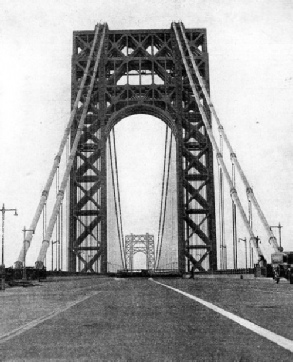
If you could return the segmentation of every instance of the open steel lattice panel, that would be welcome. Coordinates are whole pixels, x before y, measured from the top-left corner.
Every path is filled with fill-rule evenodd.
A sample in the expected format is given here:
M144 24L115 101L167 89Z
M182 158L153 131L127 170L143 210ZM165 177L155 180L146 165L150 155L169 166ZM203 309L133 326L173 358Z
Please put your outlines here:
M77 263L81 264L81 270L96 271L98 262L103 273L107 273L107 174L106 141L113 126L124 118L134 114L149 114L162 120L170 127L176 140L177 189L178 199L178 258L180 271L185 272L193 263L199 270L216 269L215 209L212 148L208 138L199 112L192 95L192 91L185 72L177 42L173 30L107 30L98 72L82 137L71 175L70 190L70 219L69 270L77 270ZM94 31L77 31L73 36L72 79L72 103L74 101L85 66L94 35ZM207 85L209 81L207 45L205 29L186 29L186 34L197 64ZM77 122L72 126L72 138L76 134Z

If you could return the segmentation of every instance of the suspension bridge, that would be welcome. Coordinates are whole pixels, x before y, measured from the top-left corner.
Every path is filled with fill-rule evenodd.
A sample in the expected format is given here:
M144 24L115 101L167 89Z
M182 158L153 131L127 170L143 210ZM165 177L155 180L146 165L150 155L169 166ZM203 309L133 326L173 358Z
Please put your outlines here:
M223 323L225 330L237 330L238 335L248 334L254 349L258 343L267 343L267 357L275 353L284 353L283 360L290 360L293 342L263 320L257 320L256 313L230 308L222 295L218 301L222 309L213 304L224 289L236 300L240 295L251 304L255 302L249 297L258 293L275 293L266 284L254 284L247 278L240 287L236 281L222 282L202 282L201 276L241 269L241 273L254 272L257 266L265 274L271 254L280 250L277 240L238 159L210 96L209 87L210 81L206 29L186 29L182 22L173 22L170 29L140 30L110 30L107 24L98 23L93 31L74 31L73 36L71 114L29 228L24 230L23 246L15 263L15 270L25 269L27 255L33 242L38 245L39 251L35 259L35 270L65 271L81 275L88 274L86 281L75 283L86 283L68 304L69 290L63 287L66 292L57 311L31 322L28 316L26 327L3 333L0 337L0 344L61 314L65 315L70 308L85 312L80 305L90 299L89 310L94 307L104 311L109 318L109 326L103 326L106 335L115 328L115 337L126 347L122 354L113 349L111 358L129 358L128 347L140 357L140 346L145 343L150 348L149 332L156 335L156 328L170 328L158 319L154 300L173 311L166 321L174 326L183 320L189 331L181 336L180 327L171 337L169 332L159 333L165 342L173 338L179 350L154 349L145 360L176 358L189 359L197 353L202 359L203 353L191 334L192 316L173 310L172 303L183 303L191 313L194 300L201 312L206 307L220 314L218 323ZM157 230L125 230L124 224L118 149L117 144L117 124L124 119L137 114L151 116L165 124L164 154L162 156L162 175L158 208ZM176 279L166 282L149 280L128 282L101 279L112 273L128 276L135 271L135 254L145 254L144 276L159 276L169 271L178 276L198 272L197 291L192 280ZM127 314L132 313L144 323L144 331L134 323L127 330L126 323ZM100 330L101 319L93 324L91 316L83 315L87 328ZM282 284L278 290L278 301L290 294ZM100 351L99 357L104 359L114 342L109 336L106 348L107 352ZM121 303L111 291L118 293L125 300L124 315L120 314ZM131 347L126 337L120 341L125 332L131 335L133 330L136 338ZM106 305L110 296L117 322ZM197 321L199 328L206 328L206 316ZM196 336L205 340L206 346L210 345L207 337L197 330ZM222 359L236 354L228 348ZM252 361L242 345L240 354ZM212 349L212 361L220 351ZM212 295L205 291L208 287L216 292ZM145 313L148 307L153 309L151 316ZM233 349L240 340L236 338L231 345ZM255 320L264 328L247 321ZM199 289L202 298L194 296ZM262 342L252 337L255 332ZM146 337L144 342L138 336L142 334ZM193 301L183 301L183 295ZM235 290L231 292L230 283L234 285ZM84 347L76 348L84 354ZM278 344L275 350L270 343ZM132 301L127 297L133 292ZM119 334L118 328L126 329ZM185 351L180 347L189 345ZM263 306L264 299L258 301ZM217 324L207 328L217 328ZM147 300L142 302L141 295Z
M227 269L228 254L232 253L234 270L241 264L241 258L236 259L240 240L245 240L245 252L249 248L250 267L260 262L264 266L271 253L278 250L278 243L238 160L209 95L209 72L206 33L205 29L185 29L183 23L173 23L170 30L127 31L109 30L107 24L98 24L94 31L76 31L73 36L72 79L72 111L52 167L28 231L24 235L23 246L15 264L15 268L22 268L32 242L40 243L40 249L36 261L36 268L43 268L50 257L52 269L66 269L72 272L95 272L105 274L116 269L132 269L133 247L127 247L123 227L123 212L119 183L119 156L116 149L115 125L125 118L135 114L148 114L166 123L165 145L158 230L141 230L140 234L157 235L152 245L154 261L146 260L146 269L167 268L167 263L182 274L193 269L203 272ZM43 227L42 242L32 239L38 227ZM55 180L57 195L49 200L49 194ZM113 251L118 248L119 256ZM169 191L171 181L174 187Z

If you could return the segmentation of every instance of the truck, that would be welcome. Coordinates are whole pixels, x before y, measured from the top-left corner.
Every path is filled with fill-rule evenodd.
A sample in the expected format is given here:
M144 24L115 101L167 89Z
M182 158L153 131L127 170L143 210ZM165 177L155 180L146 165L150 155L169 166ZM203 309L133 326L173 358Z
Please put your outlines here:
M272 254L271 255L271 263L274 275L273 277L278 284L279 281L281 276L289 280L290 284L293 284L293 251L285 251L283 252L279 251Z

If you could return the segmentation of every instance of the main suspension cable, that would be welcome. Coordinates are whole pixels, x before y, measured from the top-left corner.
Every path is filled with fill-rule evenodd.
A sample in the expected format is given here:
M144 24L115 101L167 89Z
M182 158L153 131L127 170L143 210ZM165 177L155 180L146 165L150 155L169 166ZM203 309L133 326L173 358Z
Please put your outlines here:
M256 209L260 219L266 231L269 238L269 242L272 243L275 250L278 250L278 245L277 241L261 208L246 177L244 173L233 149L230 143L222 125L217 114L214 106L209 95L203 79L200 74L198 67L196 66L194 58L187 39L185 33L182 22L179 23L183 39L187 48L190 59L197 79L200 85L205 98L207 104L217 123L219 131L223 138L229 150L231 158L233 161L245 186L248 199L252 201ZM175 25L173 22L173 26L175 33L177 30L175 29ZM256 249L259 250L255 242L254 242Z
M71 112L69 121L67 125L56 156L46 184L44 188L36 211L28 232L27 232L23 242L23 246L21 250L17 261L15 264L15 268L21 268L25 260L26 254L30 246L34 231L36 230L37 225L51 188L56 171L59 166L62 155L67 142L68 137L70 133L71 127L75 118L76 112L81 98L85 83L89 74L89 70L93 56L97 41L100 28L100 24L96 24L95 33L93 43L87 63L74 104Z
M211 143L216 153L219 162L222 168L224 176L225 176L230 188L230 192L232 200L234 201L238 208L243 221L246 228L249 234L254 246L257 251L259 256L263 258L263 254L256 242L256 239L253 232L250 227L249 222L240 200L236 190L233 185L230 175L224 162L222 153L220 152L219 148L212 131L210 123L205 112L205 110L195 86L191 73L190 68L187 62L185 54L175 23L173 21L172 25L182 58L184 65L189 81L189 83L192 89L194 97L203 121L205 126L206 131L209 137ZM193 59L192 52L190 59L194 60ZM183 36L185 36L184 32L182 30ZM186 36L185 38L187 43Z
M106 31L106 26L104 23L103 28L103 32L100 39L98 51L91 80L86 99L84 104L82 113L73 144L63 177L56 201L53 210L46 232L37 260L36 265L37 268L42 268L44 259L48 248L58 213L59 213L60 206L64 197L64 192L66 188L69 178L71 170L76 154L80 139L83 131L84 125L85 120L93 88L96 78L97 72Z

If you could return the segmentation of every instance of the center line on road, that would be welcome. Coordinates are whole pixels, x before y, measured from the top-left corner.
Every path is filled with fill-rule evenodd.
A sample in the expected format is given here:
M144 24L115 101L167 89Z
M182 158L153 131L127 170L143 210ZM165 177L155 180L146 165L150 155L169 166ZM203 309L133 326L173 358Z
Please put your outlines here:
M237 323L246 328L278 345L282 347L291 352L293 352L293 341L286 338L268 330L257 325L245 319L240 317L217 306L211 303L192 295L180 290L164 284L153 280L152 281L157 284L163 286L183 295L197 302L218 313Z

